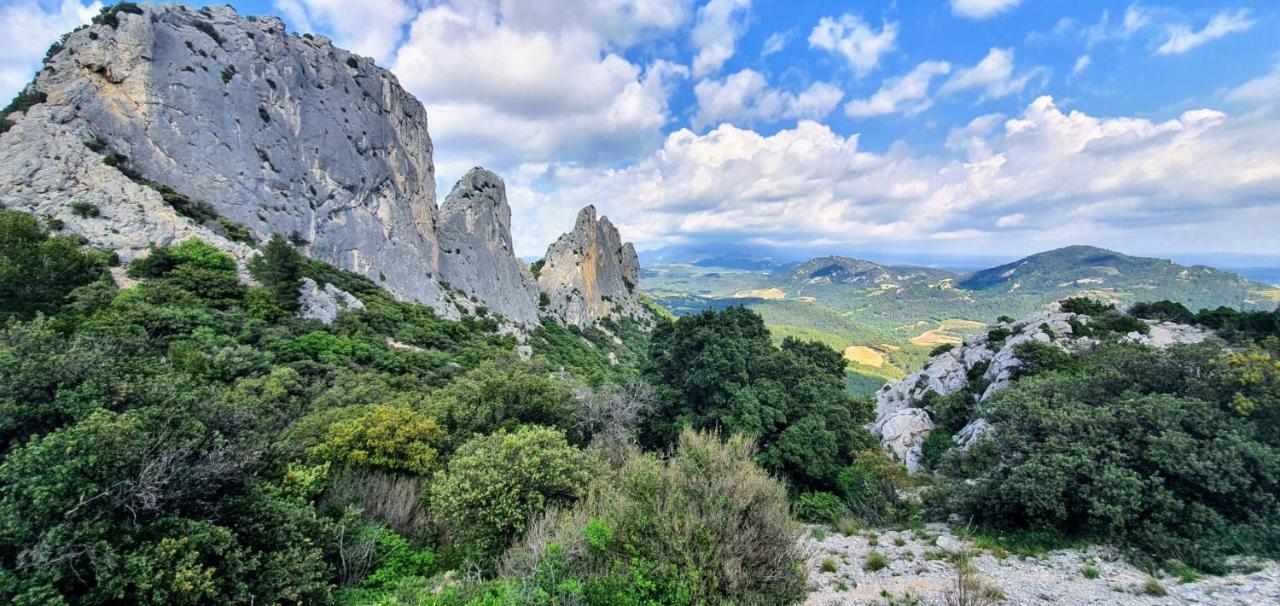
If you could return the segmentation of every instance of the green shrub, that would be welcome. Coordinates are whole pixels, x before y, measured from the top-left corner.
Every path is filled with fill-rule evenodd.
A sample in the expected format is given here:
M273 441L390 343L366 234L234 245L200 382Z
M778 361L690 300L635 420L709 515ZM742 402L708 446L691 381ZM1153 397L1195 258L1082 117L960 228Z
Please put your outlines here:
M793 505L793 514L799 519L808 522L834 524L845 514L846 508L841 498L833 494L824 492L804 492L797 495Z
M445 434L433 419L403 407L387 405L376 405L367 408L358 416L337 421L330 425L322 442L310 450L310 454L316 459L344 466L386 470L396 472L425 475L432 470L438 454L438 448L444 442Z
M576 423L571 391L565 383L547 375L534 372L527 366L512 362L485 362L433 393L422 405L422 410L444 425L449 434L449 450L458 447L476 435L501 430L513 430L525 424L553 427L568 432Z
M7 119L10 114L17 112L25 113L29 109L35 105L47 102L47 94L41 91L35 90L33 87L29 86L17 94L5 108L0 111L0 135L8 131L14 123Z
M117 4L104 6L100 11L98 15L94 16L92 20L93 24L100 24L115 28L118 26L118 14L122 13L131 14L143 14L142 10L136 3L122 2L115 3Z
M71 213L82 218L94 218L100 216L101 212L98 206L89 202L79 201L73 201L70 205Z
M953 433L943 426L936 426L927 437L921 447L921 463L930 470L936 466L944 454L954 446Z
M198 21L193 25L196 29L209 36L216 44L221 45L223 40L214 26L210 23L203 21ZM224 75L224 81L227 79Z
M928 353L928 357L931 358L938 356L953 350L955 347L955 343L945 343L935 347Z
M967 454L954 452L943 459L943 480L936 489L945 510L996 527L1112 541L1157 560L1178 558L1207 571L1222 570L1223 557L1233 553L1276 554L1280 546L1262 537L1275 536L1280 506L1280 451L1261 437L1274 434L1272 417L1242 417L1233 410L1234 383L1211 370L1220 366L1219 350L1211 346L1156 351L1133 345L1116 345L1082 356L1078 372L1053 371L1023 379L984 403L984 413L998 431Z
M101 279L108 264L113 263L113 256L84 250L78 240L49 234L34 216L27 213L0 209L0 324L9 317L30 318L37 313L54 314L60 309L74 290Z
M1012 333L1010 330L1004 327L997 327L987 332L988 347L993 350L997 350L1002 346L1004 342Z
M1061 348L1054 345L1036 340L1029 340L1014 346L1014 355L1020 362L1015 371L1015 378L1028 376L1045 372L1058 371L1069 373L1075 371L1075 364L1070 354Z
M1110 304L1094 299L1086 297L1071 297L1063 300L1059 302L1061 311L1068 313L1073 313L1088 316L1100 316L1115 309L1114 305Z
M635 454L614 474L605 474L594 483L590 495L569 512L548 514L533 527L523 541L505 555L503 570L513 593L512 603L564 603L571 600L599 604L783 604L796 602L804 596L803 552L799 540L801 529L789 516L785 488L752 462L754 449L750 441L736 435L723 443L715 435L682 432L672 457L664 461L650 454ZM593 522L606 525L613 533L604 550L589 546L584 528Z
M1195 315L1181 303L1164 300L1156 302L1139 302L1132 305L1127 313L1137 318L1191 324L1195 319Z
M901 521L910 513L898 496L898 491L909 485L906 470L876 448L854 452L852 463L838 474L837 486L848 508L857 516L870 522Z
M873 572L882 570L888 567L889 561L885 555L875 550L868 552L863 567L864 571Z
M846 363L839 352L819 343L785 339L780 347L774 345L761 316L745 308L735 307L720 311L709 310L659 324L653 331L648 354L647 378L658 387L659 407L642 432L642 443L652 448L667 447L685 425L698 429L720 428L757 439L761 450L759 462L767 469L784 476L800 489L830 490L852 451L871 446L875 441L862 427L872 416L870 402L852 399L843 386Z
M562 432L542 427L525 427L475 438L460 447L448 464L447 471L438 475L429 487L426 506L438 519L451 549L482 564L492 565L493 559L515 538L522 534L529 519L549 508L569 506L583 494L592 475L592 464L584 453L568 444Z

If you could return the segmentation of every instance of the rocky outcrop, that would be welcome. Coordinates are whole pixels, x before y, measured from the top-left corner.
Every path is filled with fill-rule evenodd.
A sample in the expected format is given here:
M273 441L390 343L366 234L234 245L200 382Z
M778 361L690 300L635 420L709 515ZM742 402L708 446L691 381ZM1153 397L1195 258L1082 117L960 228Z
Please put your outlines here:
M602 319L628 317L648 319L648 313L640 302L636 289L639 278L639 263L634 247L629 243L623 245L617 230L606 217L597 218L596 208L589 205L580 211L572 231L563 235L549 247L538 276L538 284L547 295L545 308L567 324L586 327Z
M519 330L537 324L544 311L580 326L614 315L643 313L632 292L639 277L635 254L607 221L580 220L566 245L549 253L548 310L540 308L538 285L512 252L511 214L502 180L478 168L462 179L439 210L435 198L435 171L425 109L389 72L319 36L287 34L283 21L273 17L240 17L233 8L121 4L104 10L94 24L74 31L55 47L26 93L30 108L4 117L15 124L0 136L0 205L63 221L68 232L85 237L92 245L116 251L125 262L144 254L151 243L166 245L195 235L229 252L243 264L272 233L289 237L305 255L366 276L396 296L429 305L446 318L484 307L500 314Z
M1076 326L1088 326L1090 317L1061 311L1055 304L1014 322L998 322L947 351L932 356L921 370L899 381L885 385L876 396L876 419L868 429L881 439L882 445L913 472L917 470L923 442L934 426L925 408L929 395L944 396L970 389L977 404L985 401L1014 382L1023 363L1017 356L1017 346L1033 340L1058 348L1068 353L1078 353L1096 347L1099 342L1095 337L1076 334ZM1120 338L1156 347L1202 342L1212 334L1198 327L1166 322L1148 322L1150 329L1146 335L1135 331ZM982 418L977 418L956 433L952 441L966 449L983 436L998 429Z
M313 280L309 278L303 278L299 291L299 308L298 315L303 318L314 319L326 324L330 324L336 319L339 312L344 311L356 311L365 309L364 304L353 295L326 282L322 288Z
M441 206L438 239L440 250L439 272L441 280L463 297L522 324L535 324L538 318L538 288L532 275L514 255L511 231L511 210L506 199L505 184L495 173L476 167L460 179Z
M919 465L923 444L935 426L927 412L918 408L906 408L895 412L880 421L878 428L884 446L911 471L915 471Z
M223 225L240 224L259 241L276 232L293 238L307 255L367 276L400 296L429 304L444 313L458 313L443 299L436 280L435 178L425 110L387 71L318 37L289 35L277 17L243 18L229 7L194 8L178 5L143 5L140 9L115 11L113 18L72 33L31 84L47 101L30 109L0 141L0 203L66 219L69 229L130 259L152 242L163 243L196 234L245 256L248 243L228 247ZM82 221L67 215L70 201L93 203L101 210L98 221ZM144 181L157 184L175 203L168 203ZM179 215L179 205L195 220Z

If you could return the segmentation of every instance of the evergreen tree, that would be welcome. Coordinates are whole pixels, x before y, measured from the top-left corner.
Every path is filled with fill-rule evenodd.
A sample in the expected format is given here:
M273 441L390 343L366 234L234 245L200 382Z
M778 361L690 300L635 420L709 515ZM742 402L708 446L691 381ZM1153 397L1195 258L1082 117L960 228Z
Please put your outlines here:
M267 244L262 254L252 259L249 264L249 271L275 298L280 306L287 311L295 311L299 308L298 298L302 275L303 259L291 243L279 234L274 234Z

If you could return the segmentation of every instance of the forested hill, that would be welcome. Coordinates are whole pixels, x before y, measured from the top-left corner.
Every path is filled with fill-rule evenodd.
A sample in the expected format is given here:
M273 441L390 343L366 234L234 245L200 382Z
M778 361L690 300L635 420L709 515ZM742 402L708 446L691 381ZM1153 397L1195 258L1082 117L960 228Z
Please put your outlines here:
M1020 260L974 273L958 283L959 288L975 291L1057 293L1072 291L1094 291L1132 298L1149 298L1157 292L1158 297L1179 300L1194 309L1229 304L1238 306L1257 299L1256 291L1266 290L1268 286L1253 282L1242 276L1205 266L1184 266L1168 260L1127 255L1114 251L1088 246L1070 246L1028 256Z

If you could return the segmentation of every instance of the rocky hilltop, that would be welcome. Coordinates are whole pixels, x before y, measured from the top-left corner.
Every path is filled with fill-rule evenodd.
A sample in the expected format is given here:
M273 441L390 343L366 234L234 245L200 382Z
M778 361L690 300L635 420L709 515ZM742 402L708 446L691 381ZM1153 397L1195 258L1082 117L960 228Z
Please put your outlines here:
M272 234L286 235L308 256L366 276L398 296L426 304L448 317L482 306L520 324L535 324L539 317L537 284L511 252L510 212L500 178L480 169L465 176L439 210L435 198L435 175L426 109L386 70L315 35L290 35L278 17L241 17L233 8L118 4L55 44L40 72L5 119L12 125L0 136L0 204L55 219L96 246L116 250L124 261L146 254L148 246L199 236L245 261ZM593 296L624 300L631 294L616 281L599 281L577 273L567 259L557 259L555 274L566 283L599 285ZM604 316L595 307L571 314L575 323ZM582 270L596 276L599 264Z
M934 428L934 422L928 409L929 399L968 390L978 405L1010 385L1025 362L1018 357L1018 345L1033 341L1055 347L1067 353L1076 353L1096 347L1101 341L1087 334L1090 316L1063 311L1056 304L1015 321L1003 321L987 326L988 330L967 339L961 344L932 355L922 369L901 380L886 385L876 395L876 419L869 429L880 438L884 447L913 472L918 469L924 442ZM1120 339L1158 347L1201 342L1210 337L1210 333L1199 327L1179 323L1146 321L1148 325L1146 334L1136 331L1125 334ZM965 447L992 427L980 416L955 433L953 439L958 446Z
M495 173L475 167L459 180L440 208L438 239L440 250L439 274L445 284L469 301L479 302L521 323L534 323L538 316L538 289L533 277L513 254L511 228L511 210L507 202L504 182Z
M597 218L595 206L587 206L578 214L573 230L563 235L549 247L539 273L538 283L547 295L546 307L567 324L584 327L601 319L625 316L641 316L646 313L635 290L639 280L639 264L635 249L630 243L623 244L616 229L606 217Z

